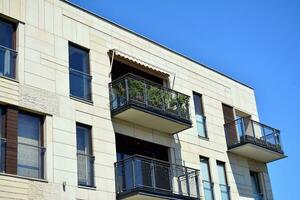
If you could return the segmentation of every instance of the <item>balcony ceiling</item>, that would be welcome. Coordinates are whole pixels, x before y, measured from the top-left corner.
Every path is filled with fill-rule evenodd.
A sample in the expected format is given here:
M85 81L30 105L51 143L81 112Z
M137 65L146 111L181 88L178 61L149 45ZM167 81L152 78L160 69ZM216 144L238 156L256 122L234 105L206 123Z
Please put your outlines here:
M124 111L114 115L114 118L119 119L136 124L149 128L157 130L163 132L174 134L178 132L182 131L191 127L191 124L183 123L181 122L158 114L152 113L145 111L141 111L140 109L133 107L132 107L125 110Z
M265 163L267 163L281 159L286 157L284 154L261 147L254 144L248 143L247 144L243 144L233 148L229 149L229 152L231 152L239 155L245 157Z

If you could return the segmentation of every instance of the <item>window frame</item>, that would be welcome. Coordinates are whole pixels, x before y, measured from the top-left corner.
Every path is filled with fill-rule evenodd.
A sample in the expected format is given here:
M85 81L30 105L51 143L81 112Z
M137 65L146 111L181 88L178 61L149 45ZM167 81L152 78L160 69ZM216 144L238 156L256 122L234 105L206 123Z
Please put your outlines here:
M90 54L90 49L70 41L68 41L68 56L69 64L68 62L69 78L69 94L70 98L81 102L86 103L93 104L92 85L91 65ZM85 98L71 94L71 77L70 73L72 72L79 73L89 78L90 80L90 87L89 85L90 91L90 98ZM86 52L87 54L87 60L88 58L87 67L86 65L88 73L84 72L74 69L72 69L70 62L70 47L72 47Z
M79 171L78 164L78 156L79 154L84 156L88 156L92 161L93 162L92 169L92 175L91 179L92 183L91 185L80 184L79 181L79 176L77 177L77 181L78 187L96 188L95 177L95 159L93 147L92 136L92 126L81 123L80 122L76 122L76 148L77 166L77 175ZM78 126L84 128L88 129L89 130L88 135L89 133L89 140L88 142L90 151L89 155L88 153L84 153L78 152L77 137L77 128Z
M217 160L216 163L217 167L217 171L219 180L219 186L221 186L222 185L227 187L227 192L228 190L227 196L228 194L228 199L231 200L231 196L230 187L228 183L228 177L226 171L226 162L221 161ZM220 176L219 171L218 169L221 164L223 169L224 174L225 184L224 184L220 182ZM221 187L220 188L221 190Z
M194 91L193 92L193 97L194 109L196 125L197 133L198 137L202 139L209 140L207 128L207 125L205 113L203 101L203 95ZM198 130L197 123L197 116L200 115L202 118L203 122L204 136L200 135ZM195 96L198 96L200 99L199 105L201 106L201 113L202 114L197 114L196 107Z
M38 148L40 151L40 152L41 159L42 157L41 164L41 177L37 178L28 176L24 176L20 175L17 173L17 176L20 176L25 177L31 179L38 179L45 180L46 178L46 173L45 164L46 158L45 154L46 148L44 145L44 127L45 117L41 115L34 113L22 110L18 110L17 125L18 128L19 124L19 114L22 114L38 118L40 123L39 124L39 139L38 144L37 146L29 144L28 145L34 146ZM17 140L18 140L19 134L19 130L17 130ZM18 141L17 143L17 147L18 146L20 142ZM17 169L18 167L18 158L17 160ZM20 150L17 150L17 155L19 151ZM26 146L26 143L22 143L20 144L25 144ZM43 153L43 156L41 156L42 155Z
M202 182L205 181L210 183L212 187L211 186L212 200L215 200L214 186L214 182L212 180L211 171L210 162L210 158L203 156L200 155L199 157L200 163L200 170ZM203 178L202 171L203 171L201 167L201 162L202 162L201 160L203 159L207 161L207 165L208 171L209 180L204 180ZM204 183L202 183L202 184L204 188ZM205 195L205 190L204 193Z
M19 26L18 21L17 21L12 18L6 16L2 14L0 14L0 21L1 21L8 24L12 25L13 32L12 35L12 48L6 46L0 45L0 48L2 48L14 53L15 54L14 67L14 72L13 77L6 76L4 75L0 75L1 78L3 78L14 81L17 81L18 77L17 73L18 65L18 59L17 42L17 36L18 24Z

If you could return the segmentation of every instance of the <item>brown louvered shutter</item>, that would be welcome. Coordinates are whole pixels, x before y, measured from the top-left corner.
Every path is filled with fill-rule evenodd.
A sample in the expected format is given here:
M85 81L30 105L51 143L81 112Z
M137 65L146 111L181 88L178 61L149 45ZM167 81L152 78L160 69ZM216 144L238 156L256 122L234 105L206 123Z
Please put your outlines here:
M223 104L222 103L223 113L225 124L230 123L229 125L225 126L226 133L227 143L229 146L236 143L238 140L236 127L234 123L232 123L230 122L234 122L235 118L234 117L234 112L233 107Z
M11 174L17 174L17 146L18 148L17 137L18 133L17 132L18 122L17 124L18 118L18 111L17 107L12 106L8 106L6 112L5 128L6 132L6 141L7 139L6 148L6 154L5 159L6 163L5 172Z

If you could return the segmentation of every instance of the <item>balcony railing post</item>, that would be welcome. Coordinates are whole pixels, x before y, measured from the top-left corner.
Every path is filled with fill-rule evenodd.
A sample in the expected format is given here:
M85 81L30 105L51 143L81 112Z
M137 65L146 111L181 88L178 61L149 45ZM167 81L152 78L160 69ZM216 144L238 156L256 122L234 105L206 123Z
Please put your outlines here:
M255 133L254 123L253 120L252 121L249 117L249 124L250 122L252 127L253 133L254 140L256 138Z
M143 80L144 88L144 101L146 108L148 105L148 99L147 86L146 82Z
M187 193L190 198L190 189L189 180L188 171L186 167L184 167L185 169L185 177L186 179Z
M151 173L152 181L152 185L154 189L155 191L156 189L156 183L155 170L155 166L152 160L151 161L150 165Z
M198 176L198 172L196 170L195 173L195 184L197 196L199 199L200 195L200 188Z
M128 78L125 78L125 85L126 99L126 104L130 103L129 102L129 93L128 82Z

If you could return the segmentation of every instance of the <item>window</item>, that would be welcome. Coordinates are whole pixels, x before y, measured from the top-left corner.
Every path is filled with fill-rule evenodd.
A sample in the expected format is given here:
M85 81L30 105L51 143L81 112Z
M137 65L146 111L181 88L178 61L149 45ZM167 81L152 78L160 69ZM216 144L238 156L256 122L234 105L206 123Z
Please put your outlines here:
M221 192L221 199L224 200L230 200L230 189L227 183L227 179L226 175L225 164L224 162L217 161L217 168L219 179L219 184Z
M18 112L18 137L17 170L17 174L23 176L35 178L44 178L44 173L43 169L44 163L44 154L45 150L43 146L42 139L42 120L40 116L33 115L28 113Z
M74 44L69 44L69 73L70 91L70 95L77 98L84 100L91 101L91 81L92 77L90 76L89 61L89 51Z
M256 172L250 171L250 175L252 188L253 196L255 200L263 200L263 194L262 192L260 183L259 178L259 174Z
M195 93L193 93L193 97L195 110L196 121L198 136L207 138L206 123L206 117L204 115L202 100L202 95Z
M78 177L78 185L92 187L94 187L94 156L92 155L91 134L91 128L87 126L81 124L77 124L76 129L77 149L77 157Z
M5 167L4 162L5 164L5 142L6 144L4 125L4 108L2 107L0 107L0 172L4 172Z
M200 157L200 173L201 171L204 192L205 200L212 200L214 199L213 188L213 183L211 182L211 178L209 166L209 159L205 157Z
M16 62L17 53L15 50L16 28L15 24L3 19L0 19L0 76L4 76L10 78L15 78Z

